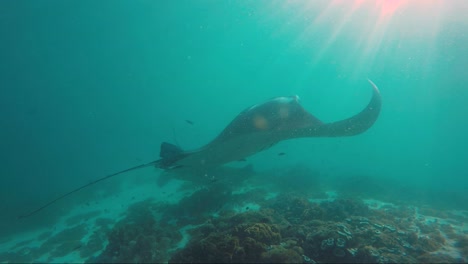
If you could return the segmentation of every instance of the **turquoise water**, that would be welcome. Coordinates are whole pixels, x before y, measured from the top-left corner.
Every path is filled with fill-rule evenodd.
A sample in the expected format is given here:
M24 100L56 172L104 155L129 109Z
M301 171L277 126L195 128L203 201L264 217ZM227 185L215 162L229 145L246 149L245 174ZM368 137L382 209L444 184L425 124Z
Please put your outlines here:
M366 78L373 80L380 89L383 100L382 112L376 124L364 134L348 138L307 138L282 142L270 149L247 159L260 172L302 163L339 182L346 175L358 175L378 179L389 179L414 190L438 205L466 209L468 142L464 137L468 134L467 101L468 65L466 3L461 1L147 1L4 1L0 2L0 72L1 182L0 186L1 234L11 234L25 228L16 223L15 216L33 209L67 191L104 175L158 158L161 141L177 142L184 149L196 148L211 141L242 109L276 96L299 95L304 108L325 122L340 120L359 112L369 100L371 91ZM49 216L39 216L28 228L49 223Z

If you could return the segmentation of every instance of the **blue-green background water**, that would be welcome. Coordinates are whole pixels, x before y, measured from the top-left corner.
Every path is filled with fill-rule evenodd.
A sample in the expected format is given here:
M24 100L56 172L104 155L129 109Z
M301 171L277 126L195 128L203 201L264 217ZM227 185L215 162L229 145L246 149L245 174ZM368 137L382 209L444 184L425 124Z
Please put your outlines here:
M390 14L383 12L382 3L369 1L155 1L1 1L0 6L0 111L1 165L0 204L2 233L9 233L15 217L75 187L112 172L156 159L161 141L174 142L174 130L179 144L186 149L199 147L213 138L244 108L275 96L298 94L304 107L323 121L334 121L353 115L362 109L370 98L371 90L366 80L370 78L379 86L384 101L380 118L367 133L351 138L314 138L286 141L249 159L258 171L302 163L339 179L340 175L359 174L377 178L390 178L421 189L421 193L436 190L449 205L452 194L458 198L454 202L466 201L468 148L467 89L468 78L467 19L462 17L468 6L464 1L408 1ZM288 153L279 159L277 152Z

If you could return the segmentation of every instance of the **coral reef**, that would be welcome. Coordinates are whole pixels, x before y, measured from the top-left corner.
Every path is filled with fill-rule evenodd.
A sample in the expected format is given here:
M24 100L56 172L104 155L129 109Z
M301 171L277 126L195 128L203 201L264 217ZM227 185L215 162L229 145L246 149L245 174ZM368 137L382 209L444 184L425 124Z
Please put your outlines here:
M56 234L49 232L43 233L41 237L51 236L38 248L23 247L15 253L9 252L0 255L1 259L13 259L17 262L33 262L36 256L49 252L55 256L61 256L76 251L90 263L109 263L113 262L138 263L158 262L181 263L366 263L405 263L426 262L453 263L466 261L468 253L468 237L460 232L463 225L456 221L452 224L434 217L421 215L413 207L369 203L356 199L345 198L310 200L301 194L286 192L265 200L265 193L254 190L241 194L232 194L228 186L216 184L211 187L199 189L176 204L158 203L149 200L137 203L130 207L122 219L114 225L113 219L97 218L94 225L100 227L93 230L86 242L80 240L88 231L84 223ZM232 209L247 199L260 205L260 209L240 211ZM442 216L447 214L430 211L432 215ZM17 249L28 243L17 243ZM72 223L82 223L77 219L71 219ZM454 254L453 248L459 249Z
M174 254L170 261L175 263L180 262L207 262L211 263L228 262L257 262L262 261L262 258L277 258L278 254L265 254L272 245L280 244L281 238L280 231L277 226L270 223L269 211L265 212L247 212L235 215L230 215L222 216L216 219L212 219L198 228L198 232L192 232L193 236L190 243L183 249Z
M267 251L262 253L261 258L260 258L262 262L267 263L301 263L304 261L302 255L301 257L300 253L293 249L289 249L284 247L284 246L279 245L275 245L270 247Z
M339 192L321 192L318 172L301 167L269 175L252 176L252 168L246 167L242 169L221 169L216 172L222 174L240 177L229 181L218 180L202 187L189 184L183 186L186 196L176 203L147 201L134 203L119 219L97 218L93 223L95 228L89 229L90 219L100 217L100 211L95 211L67 218L64 222L73 226L60 232L49 230L37 236L36 240L45 241L39 246L31 246L31 240L15 241L11 251L0 253L0 262L35 262L40 255L50 262L56 257L66 256L72 252L91 263L167 263L370 263L459 263L468 261L468 238L465 224L468 219L468 211L444 211L428 206L416 206L361 199L368 196L386 198L395 195L385 185L373 178L362 176L354 176L335 184ZM371 188L366 194L361 194Z
M248 226L244 229L245 225L241 225L240 228L235 226L235 230L239 230L238 233L239 237L249 237L259 242L267 244L277 244L281 240L281 236L278 229L274 225L263 223L255 223Z
M99 256L89 258L87 262L92 263L98 262L105 263L115 262L122 263L135 263L162 262L166 260L169 248L182 238L178 232L171 232L172 228L168 227L166 223L158 222L151 208L156 205L152 204L150 200L133 205L130 209L127 217L117 223L108 234L108 244L104 251ZM92 243L92 238L89 243Z
M250 212L222 217L214 219L200 227L198 235L194 237L186 248L180 250L171 258L170 262L311 262L328 262L332 263L349 262L363 262L367 263L384 262L417 262L419 257L426 254L426 260L430 259L431 253L441 248L445 243L443 236L431 227L429 235L420 236L416 232L400 230L400 226L409 226L400 222L398 217L380 219L381 215L386 214L385 209L381 211L370 210L366 205L361 202L347 199L340 199L330 202L315 204L290 194L285 194L279 196L270 203L271 209L264 209L259 212ZM445 255L438 254L434 259L454 262L459 260ZM400 214L406 216L412 211L405 208L406 213Z

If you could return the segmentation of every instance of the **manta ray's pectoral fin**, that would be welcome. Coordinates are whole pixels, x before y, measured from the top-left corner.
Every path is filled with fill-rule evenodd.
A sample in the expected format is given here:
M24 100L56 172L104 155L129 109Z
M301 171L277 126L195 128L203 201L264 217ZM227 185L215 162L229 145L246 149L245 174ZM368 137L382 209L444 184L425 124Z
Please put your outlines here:
M364 132L372 126L377 119L379 115L381 108L381 96L379 91L376 85L370 80L368 80L372 86L373 90L373 94L371 99L367 106L359 113L349 118L340 121L329 123L324 124L316 128L309 130L309 136L320 137L336 137L351 136L359 134Z

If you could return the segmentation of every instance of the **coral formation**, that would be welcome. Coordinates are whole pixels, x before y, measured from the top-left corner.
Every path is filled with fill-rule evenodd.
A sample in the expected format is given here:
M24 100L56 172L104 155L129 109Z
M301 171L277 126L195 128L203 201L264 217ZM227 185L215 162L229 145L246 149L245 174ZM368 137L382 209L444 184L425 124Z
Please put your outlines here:
M270 220L268 214L269 212L264 213L260 212L248 212L232 216L229 215L212 220L199 228L200 232L193 237L191 241L185 248L178 252L171 258L170 262L257 262L262 260L262 258L267 258L271 260L281 258L280 253L291 254L292 252L284 252L279 249L270 254L268 252L273 246L278 244L281 240L281 236L277 227L273 224L269 224ZM209 232L215 230L217 232Z
M262 253L260 260L265 263L301 263L303 262L303 258L298 252L293 249L289 249L282 246L275 245L270 248L265 252Z
M89 263L98 262L114 262L137 263L148 262L193 263L393 263L436 262L454 263L466 261L468 254L468 237L461 232L466 217L462 215L449 219L453 214L426 207L420 209L407 205L398 205L358 199L353 190L349 190L349 182L341 185L339 190L345 195L329 196L321 200L307 193L320 176L315 172L300 168L286 173L299 175L287 186L276 186L277 194L268 196L268 189L252 188L242 193L233 190L240 187L218 182L198 189L175 204L146 201L135 203L116 224L112 219L100 218L94 222L98 229L87 230L85 223L88 218L99 216L99 211L66 219L66 223L79 225L56 234L48 231L40 236L48 240L39 247L24 247L28 241L16 244L17 251L2 253L0 258L20 262L31 262L39 255L46 252L58 257L75 251ZM354 177L348 181L383 190L382 186L365 177ZM244 178L232 182L243 184L250 179ZM314 180L303 181L306 175L314 175ZM301 182L305 182L306 187L296 191L301 186ZM251 204L259 205L255 210ZM81 240L87 234L87 240ZM453 248L459 249L455 254Z
M1 254L2 258L13 259L24 262L31 262L39 253L50 252L57 257L76 250L89 263L129 262L134 263L148 262L233 263L388 263L431 262L452 263L465 261L468 253L468 238L457 231L459 227L447 223L430 220L421 216L412 208L405 206L369 206L361 200L351 199L338 199L313 202L298 194L290 193L283 193L273 198L265 199L254 190L243 195L233 195L226 186L217 185L220 189L202 188L175 204L156 203L149 200L134 204L120 221L113 225L111 219L99 218L94 222L99 228L93 231L86 243L81 242L80 238L87 232L83 224L54 235L45 232L43 236L51 236L40 248L24 248L19 252ZM254 199L262 207L258 210L248 210L241 212L230 209L229 205L234 205L246 198ZM459 249L461 256L446 254L445 248L453 244ZM98 251L102 251L98 256L94 256Z
M286 173L297 174L290 185L278 186L272 189L279 192L271 193L271 178L242 177L227 184L220 181L214 182L210 186L198 187L177 203L146 201L136 203L117 219L96 218L93 229L88 229L89 219L101 215L96 211L66 219L65 223L76 225L60 232L52 230L41 233L36 240L46 240L38 247L31 246L31 240L19 241L12 246L15 251L0 253L0 262L34 262L38 256L48 255L58 257L74 252L90 263L116 262L135 263L149 262L190 263L353 263L413 263L417 262L438 263L466 262L468 257L468 239L464 224L468 218L468 212L445 212L429 207L422 208L360 199L358 193L368 187L376 187L371 193L386 189L369 177L353 177L338 184L341 194L329 194L316 198L321 192L310 194L310 190L318 191L320 187L313 187L319 176L316 172L299 168ZM235 191L248 180L263 181L265 188L248 186L247 191ZM316 178L309 181L302 178L311 175ZM380 197L387 197L390 191L386 190ZM301 186L301 182L306 184L300 191L294 191ZM352 182L359 192L349 187ZM233 170L229 173L238 174L240 170ZM190 185L184 185L185 191L189 190Z
M98 262L104 263L115 262L130 262L134 263L151 262L164 262L167 258L167 253L169 249L173 244L181 239L181 235L176 232L171 232L171 228L167 228L166 223L158 222L151 210L147 210L153 206L150 201L145 201L134 205L130 208L127 217L117 223L108 234L108 244L104 251L97 257L91 257L88 261L89 263Z
M279 234L279 230L274 226L269 224L263 223L255 223L245 228L242 232L242 229L240 233L240 237L250 237L259 242L267 244L278 244L281 239L281 235Z

